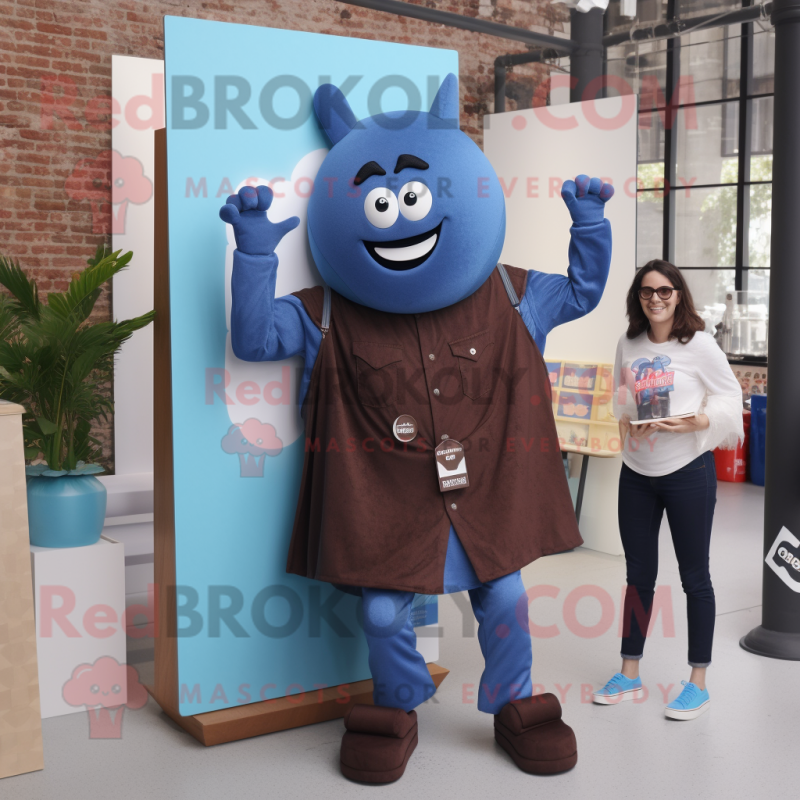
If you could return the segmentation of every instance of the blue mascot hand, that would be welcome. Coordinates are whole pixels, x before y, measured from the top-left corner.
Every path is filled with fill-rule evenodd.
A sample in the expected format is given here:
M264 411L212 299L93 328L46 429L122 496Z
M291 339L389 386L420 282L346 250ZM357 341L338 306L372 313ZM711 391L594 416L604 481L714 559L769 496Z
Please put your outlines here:
M568 180L562 184L561 195L569 211L574 224L578 226L586 226L601 223L604 218L604 204L615 194L612 184L604 183L598 178L590 178L586 175L578 175L574 181Z
M246 186L227 198L227 204L220 209L219 215L222 220L232 225L237 248L244 253L251 255L271 255L284 236L299 225L299 217L291 217L275 224L267 218L267 211L272 203L274 194L268 186L260 185L256 187Z

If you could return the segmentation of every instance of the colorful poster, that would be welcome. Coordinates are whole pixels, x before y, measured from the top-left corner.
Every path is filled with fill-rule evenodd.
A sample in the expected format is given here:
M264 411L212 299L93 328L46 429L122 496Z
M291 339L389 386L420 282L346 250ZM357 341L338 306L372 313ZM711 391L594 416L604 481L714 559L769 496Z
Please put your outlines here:
M181 714L194 714L368 678L367 649L358 619L358 600L327 585L284 573L304 453L303 428L297 405L301 360L254 364L235 359L230 344L230 278L234 242L217 214L228 196L246 184L270 183L276 196L269 214L274 221L297 215L301 226L279 244L278 296L321 282L307 247L306 209L313 181L329 145L315 119L311 97L321 82L341 86L358 118L383 109L427 109L446 74L458 72L457 52L380 42L166 16L165 30L175 511L176 566L179 612L178 656Z
M559 380L562 366L562 362L558 361L546 361L545 363L548 371L550 383L553 388L559 385Z
M659 419L670 416L670 396L674 388L675 372L668 369L671 360L668 356L657 355L652 358L640 358L633 362L630 368L634 375L634 389L638 414L638 420Z
M566 392L562 391L559 397L558 416L573 418L580 420L590 420L593 399L592 395L572 392Z
M593 391L596 387L597 365L583 365L571 363L565 363L562 380L562 387L569 389L576 389Z

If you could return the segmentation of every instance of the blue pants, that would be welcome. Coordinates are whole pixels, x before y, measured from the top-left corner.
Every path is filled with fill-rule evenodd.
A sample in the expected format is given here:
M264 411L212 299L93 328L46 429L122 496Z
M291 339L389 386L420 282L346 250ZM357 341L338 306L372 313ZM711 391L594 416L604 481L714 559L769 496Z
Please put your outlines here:
M468 590L472 608L479 625L478 637L485 664L478 691L478 709L495 715L507 702L532 695L531 672L532 658L525 592L519 571L486 583L479 581L451 525L446 561L444 581L445 593ZM436 690L423 658L416 648L416 636L411 621L412 592L363 588L364 629L369 648L369 664L374 683L373 703L409 711L431 697Z

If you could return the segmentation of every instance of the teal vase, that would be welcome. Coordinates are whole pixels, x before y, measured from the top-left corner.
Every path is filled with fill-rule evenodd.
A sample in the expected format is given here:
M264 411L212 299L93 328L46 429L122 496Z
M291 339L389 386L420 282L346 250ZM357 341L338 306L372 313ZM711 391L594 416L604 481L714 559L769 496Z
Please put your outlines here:
M27 496L30 542L36 546L55 548L67 548L91 545L99 540L104 524L107 500L106 487L93 475L63 475L59 477L38 476L27 478Z

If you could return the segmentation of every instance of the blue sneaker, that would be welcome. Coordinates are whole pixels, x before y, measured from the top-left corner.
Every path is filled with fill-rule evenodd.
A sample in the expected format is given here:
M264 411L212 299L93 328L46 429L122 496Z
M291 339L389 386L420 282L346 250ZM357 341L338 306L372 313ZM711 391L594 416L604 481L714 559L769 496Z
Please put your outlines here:
M620 673L616 673L606 684L603 688L593 693L593 702L599 704L615 704L627 700L637 699L642 694L642 685L641 678L629 679Z
M681 720L690 720L698 717L710 707L710 698L707 690L700 690L695 684L682 680L683 689L680 695L665 707L666 718Z

